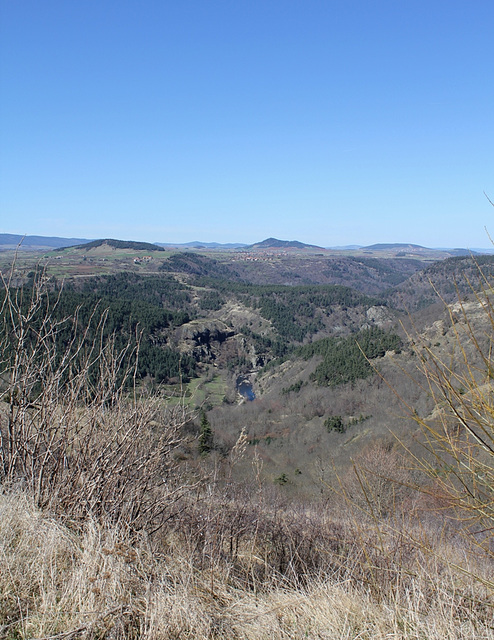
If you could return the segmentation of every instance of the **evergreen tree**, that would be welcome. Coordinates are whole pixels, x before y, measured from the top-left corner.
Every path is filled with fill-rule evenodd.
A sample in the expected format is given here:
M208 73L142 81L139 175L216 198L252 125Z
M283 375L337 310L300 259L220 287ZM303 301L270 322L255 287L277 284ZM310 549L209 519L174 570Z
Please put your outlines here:
M209 453L213 446L213 432L210 424L207 418L205 411L202 411L201 418L200 430L199 443L199 451L201 455L205 455Z

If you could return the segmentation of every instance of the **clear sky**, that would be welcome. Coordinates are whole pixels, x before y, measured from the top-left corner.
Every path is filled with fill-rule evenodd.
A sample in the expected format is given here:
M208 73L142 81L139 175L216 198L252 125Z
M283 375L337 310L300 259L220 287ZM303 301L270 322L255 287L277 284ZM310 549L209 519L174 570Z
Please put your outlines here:
M270 236L327 246L384 242L411 242L432 247L489 247L485 226L494 236L494 211L483 191L494 201L494 6L493 0L0 0L0 232L92 238L108 237L157 242L215 241L251 243Z

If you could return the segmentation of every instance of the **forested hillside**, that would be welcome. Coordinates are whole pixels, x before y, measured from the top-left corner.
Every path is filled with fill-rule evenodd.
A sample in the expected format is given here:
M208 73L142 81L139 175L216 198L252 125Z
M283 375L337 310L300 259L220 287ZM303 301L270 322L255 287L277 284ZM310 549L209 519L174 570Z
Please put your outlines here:
M76 315L81 328L98 323L104 314L104 337L114 335L118 346L141 344L137 374L142 378L149 376L156 382L187 381L200 373L198 367L221 358L221 353L227 349L241 371L258 368L248 362L261 362L265 365L272 360L291 353L297 345L334 332L345 334L358 330L367 320L366 312L378 302L349 288L335 285L303 286L255 285L196 275L187 283L170 275L155 276L121 273L114 275L66 282L62 287L54 283L44 303L57 321ZM234 305L242 307L256 319L237 323L227 320L225 337L217 340L210 329L205 329L207 322L223 322L223 309L229 309ZM29 301L29 288L38 285L35 274L24 287L24 300ZM62 342L69 339L68 328L59 331L58 338ZM187 342L183 337L188 335L192 338ZM186 268L185 273L191 277L190 271Z
M419 271L401 284L387 292L386 298L391 306L412 311L426 307L437 302L439 296L446 302L451 302L457 299L458 295L463 296L470 294L472 289L476 290L489 285L494 275L494 255L471 255L448 258L434 263L423 270Z
M305 285L316 284L337 284L354 288L367 295L378 294L404 281L414 273L424 268L424 263L415 258L385 259L364 256L354 257L350 256L340 257L333 255L292 255L250 254L243 250L230 256L226 255L220 260L208 256L190 252L174 254L162 263L160 270L167 272L183 273L221 278L231 281L239 281L255 284Z

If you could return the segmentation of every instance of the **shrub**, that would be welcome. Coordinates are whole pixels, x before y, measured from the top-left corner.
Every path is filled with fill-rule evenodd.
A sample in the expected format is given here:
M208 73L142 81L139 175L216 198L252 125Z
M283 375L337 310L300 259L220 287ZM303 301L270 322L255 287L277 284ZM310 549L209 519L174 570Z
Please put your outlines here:
M50 508L66 517L80 519L95 517L136 530L145 528L150 532L161 526L174 502L184 489L175 483L174 451L182 442L181 428L187 419L182 405L165 411L159 397L140 397L136 385L138 350L128 346L118 350L114 336L105 340L105 314L91 316L89 323L82 330L76 315L55 321L54 302L47 291L43 274L39 275L26 290L11 288L11 281L3 279L3 294L0 300L0 378L0 481L4 486L21 484L31 493L37 506ZM58 338L63 330L65 337L63 344Z
M494 307L492 301L492 289L479 268L479 275L483 282L480 291L472 284L470 300L460 300L455 304L446 307L454 340L454 357L428 345L423 339L418 343L419 350L423 355L418 364L425 378L436 408L431 416L421 417L415 412L411 412L412 417L420 426L424 435L424 445L427 455L415 459L416 464L429 480L428 485L420 490L440 496L460 531L472 543L494 559L494 389L491 379L491 361L494 344Z
M333 415L335 416L330 416L325 420L324 425L328 431L335 431L340 433L344 433L346 431L346 427L341 416L339 415Z

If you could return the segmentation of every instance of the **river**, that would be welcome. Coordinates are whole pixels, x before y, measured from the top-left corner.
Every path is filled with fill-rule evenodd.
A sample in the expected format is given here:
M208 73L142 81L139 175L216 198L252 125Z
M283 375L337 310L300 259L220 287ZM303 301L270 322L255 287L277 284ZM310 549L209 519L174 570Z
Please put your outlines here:
M255 399L255 394L252 387L252 383L248 379L243 376L238 376L236 384L237 390L246 400L251 401Z

